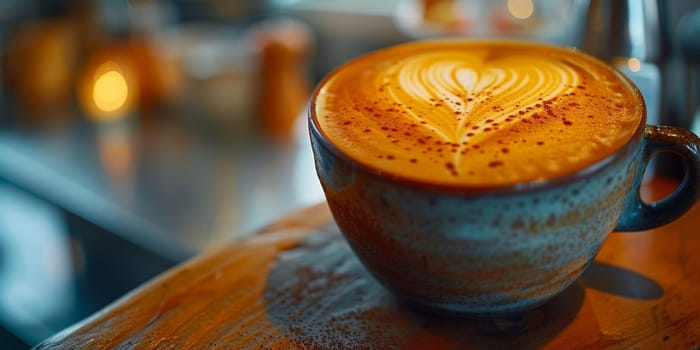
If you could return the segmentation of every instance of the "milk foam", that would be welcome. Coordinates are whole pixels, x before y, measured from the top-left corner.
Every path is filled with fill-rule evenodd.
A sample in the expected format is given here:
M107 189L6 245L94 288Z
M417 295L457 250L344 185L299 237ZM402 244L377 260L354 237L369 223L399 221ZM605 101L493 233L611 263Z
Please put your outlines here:
M312 108L320 129L331 142L354 159L377 170L416 180L445 184L496 185L540 180L574 172L607 156L629 139L643 118L644 108L639 95L609 68L589 58L566 50L537 45L454 41L412 43L377 52L354 61L332 74L321 86Z

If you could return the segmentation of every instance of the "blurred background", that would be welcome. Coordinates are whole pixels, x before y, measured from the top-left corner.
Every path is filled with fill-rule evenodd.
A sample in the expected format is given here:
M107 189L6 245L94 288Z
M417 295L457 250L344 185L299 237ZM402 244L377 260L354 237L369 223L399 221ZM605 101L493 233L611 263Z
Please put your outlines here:
M362 53L409 40L446 36L519 38L579 47L616 66L640 86L646 100L651 123L681 126L698 131L700 86L700 1L626 0L275 0L261 1L173 0L0 0L0 348L27 348L87 316L162 271L202 251L252 233L289 211L323 200L307 138L305 109L312 87L334 67ZM674 175L680 172L672 158L659 160L653 172Z

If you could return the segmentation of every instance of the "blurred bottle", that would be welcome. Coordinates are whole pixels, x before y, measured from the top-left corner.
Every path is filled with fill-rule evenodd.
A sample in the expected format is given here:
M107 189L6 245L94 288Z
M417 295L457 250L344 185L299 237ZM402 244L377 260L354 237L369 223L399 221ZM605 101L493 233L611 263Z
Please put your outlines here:
M53 15L20 24L8 33L3 60L3 83L15 101L20 121L28 124L37 125L64 121L71 116L70 109L72 105L73 80L79 58L80 41L79 30L74 20L63 11L59 11L60 15Z
M293 137L293 129L309 98L311 89L308 62L312 49L312 39L309 28L303 23L292 19L275 19L259 23L252 28L252 36L260 56L260 77L259 116L263 130L274 138L287 139Z

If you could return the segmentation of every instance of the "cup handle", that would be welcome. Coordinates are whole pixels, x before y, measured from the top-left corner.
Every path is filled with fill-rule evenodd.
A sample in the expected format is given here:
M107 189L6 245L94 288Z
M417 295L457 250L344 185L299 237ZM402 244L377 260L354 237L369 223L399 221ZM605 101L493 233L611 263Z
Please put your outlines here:
M646 125L643 136L642 165L637 172L632 191L628 197L617 225L614 231L641 231L661 226L678 218L694 205L700 195L700 138L691 132L685 129L673 127ZM685 166L685 173L681 183L672 194L661 200L653 203L644 203L640 196L640 187L646 166L651 158L658 153L667 152L676 154L681 157Z

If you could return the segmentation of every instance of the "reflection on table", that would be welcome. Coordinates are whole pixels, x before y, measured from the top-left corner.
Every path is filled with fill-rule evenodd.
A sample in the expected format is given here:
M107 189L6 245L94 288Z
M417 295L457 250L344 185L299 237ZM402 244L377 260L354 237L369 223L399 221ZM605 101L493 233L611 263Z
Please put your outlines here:
M51 257L53 268L48 270L38 267L33 275L40 276L49 273L56 279L63 275L80 274L83 263L100 282L92 282L107 290L107 296L115 297L126 291L120 286L124 279L139 282L166 267L208 248L213 248L239 235L251 232L288 211L320 200L323 196L314 171L312 156L301 117L298 137L294 142L276 143L254 135L233 140L213 140L171 123L153 122L138 129L128 125L110 125L110 129L99 129L87 124L52 130L0 130L0 179L34 196L22 201L27 195L10 188L2 194L2 212L10 215L10 221L4 221L6 239L2 250L21 252L11 247L22 244L35 250L37 254L26 256ZM34 298L29 294L13 301L35 306L19 313L11 312L10 318L33 313L38 300L47 301L55 298ZM5 285L19 285L19 275L5 275ZM65 293L76 298L68 289L51 288L53 297ZM41 290L43 284L29 283L26 288ZM60 264L57 254L64 257L66 264ZM16 240L23 237L27 240L24 244ZM68 212L67 226L63 211ZM40 253L51 249L55 254ZM67 301L61 308L71 308ZM21 263L8 257L12 264Z

